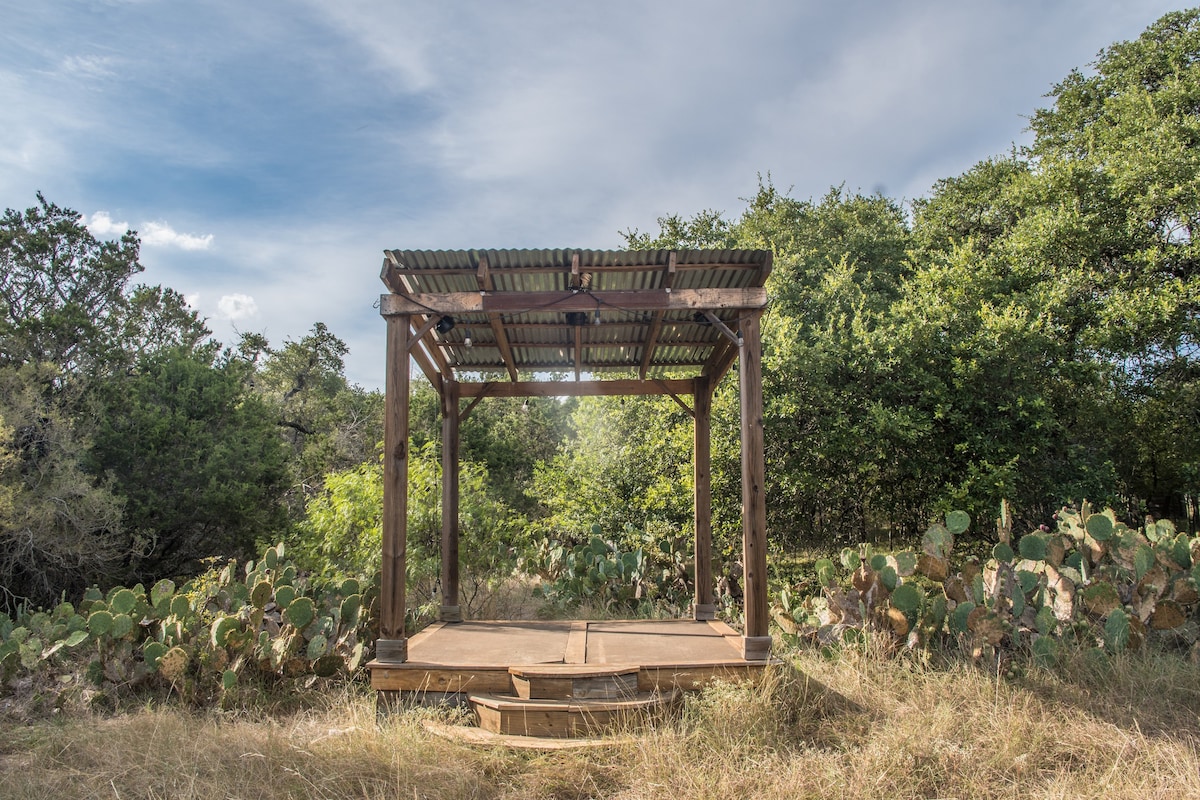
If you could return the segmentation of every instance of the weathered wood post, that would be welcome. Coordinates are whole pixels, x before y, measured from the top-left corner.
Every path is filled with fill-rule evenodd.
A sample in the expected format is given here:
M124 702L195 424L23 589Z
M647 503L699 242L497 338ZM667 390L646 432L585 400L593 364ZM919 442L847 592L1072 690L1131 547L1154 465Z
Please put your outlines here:
M460 384L453 380L444 380L442 396L442 508L441 531L441 595L440 620L450 623L461 622L463 618L459 601L460 564L459 559L459 480L460 421L459 410Z
M760 320L761 310L744 312L740 320L740 373L742 488L745 627L743 639L743 657L747 660L763 660L769 657L771 643L767 600L765 482Z
M711 409L712 387L708 377L696 377L694 381L694 525L695 531L694 564L695 594L693 613L695 620L714 620L716 615L714 594L712 561L711 490Z
M381 613L380 634L376 644L377 660L384 663L397 663L407 661L407 640L405 636L406 598L406 544L408 481L409 384L409 315L386 315L387 331L385 397L385 433L381 586L380 609Z

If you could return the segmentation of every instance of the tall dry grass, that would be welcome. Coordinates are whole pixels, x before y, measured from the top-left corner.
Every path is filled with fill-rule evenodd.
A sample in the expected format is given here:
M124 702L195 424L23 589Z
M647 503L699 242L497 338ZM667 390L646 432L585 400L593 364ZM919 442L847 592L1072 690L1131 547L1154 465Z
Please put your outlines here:
M426 712L409 712L378 722L372 696L350 693L304 713L268 716L193 714L170 708L150 708L109 718L85 717L6 726L0 732L0 798L20 798L430 798L818 798L1183 798L1200 796L1200 667L1173 656L1135 656L1104 663L1079 655L1055 674L1033 671L1009 681L969 664L929 666L914 659L894 659L855 650L829 662L810 652L795 655L795 670L779 671L758 688L720 683L686 700L679 718L608 748L536 752L470 746L430 735L421 724Z

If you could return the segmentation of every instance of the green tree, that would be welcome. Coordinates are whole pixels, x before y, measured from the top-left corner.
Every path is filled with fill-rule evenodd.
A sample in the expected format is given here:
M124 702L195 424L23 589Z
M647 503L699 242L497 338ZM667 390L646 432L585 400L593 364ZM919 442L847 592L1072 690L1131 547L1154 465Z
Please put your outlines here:
M177 293L161 287L127 286L140 269L137 235L129 231L118 241L101 242L91 235L76 212L50 203L39 193L38 205L22 213L8 208L0 221L0 412L10 432L0 443L9 465L0 474L0 493L12 499L12 511L0 518L0 538L4 541L0 575L8 603L25 597L43 603L93 582L107 583L125 576L131 562L139 558L147 538L124 523L122 498L115 493L111 476L89 468L97 425L113 381L123 381L138 361L170 348L199 349L209 333Z
M379 568L382 549L383 464L374 460L325 477L322 490L309 499L306 518L297 530L290 551L297 560L321 577L333 577L349 574L373 575ZM489 494L486 467L472 461L460 464L460 573L462 600L470 611L481 587L511 574L528 545L524 518ZM437 604L440 569L441 496L442 478L439 443L432 441L412 450L409 468L406 569L410 600L414 606Z
M581 399L573 415L574 435L564 441L554 459L542 463L534 474L533 491L549 513L538 526L554 539L585 542L591 535L592 524L597 524L612 537L629 527L638 532L653 529L678 533L692 526L692 419L670 399L663 397L590 397Z
M271 410L281 438L289 452L290 486L286 499L294 519L301 518L306 500L320 491L324 475L346 470L376 457L382 438L383 395L349 384L344 373L344 359L349 347L323 323L317 322L308 334L296 341L288 340L279 349L273 349L265 337L257 334L244 335L239 346L239 356L257 367L251 378L255 392Z
M246 389L245 362L229 359L214 359L213 348L193 352L185 349L167 350L141 360L132 374L106 382L89 464L94 473L111 476L114 491L124 500L124 523L129 535L140 545L130 565L131 577L141 580L193 571L203 557L249 555L259 540L271 541L283 533L284 517L281 498L287 484L286 453L266 406Z
M24 601L43 606L54 604L63 592L73 596L91 582L107 583L119 579L133 548L122 524L122 504L107 481L97 481L80 467L90 445L87 435L41 388L53 378L39 373L53 368L31 364L20 367L0 366L0 607L11 608Z

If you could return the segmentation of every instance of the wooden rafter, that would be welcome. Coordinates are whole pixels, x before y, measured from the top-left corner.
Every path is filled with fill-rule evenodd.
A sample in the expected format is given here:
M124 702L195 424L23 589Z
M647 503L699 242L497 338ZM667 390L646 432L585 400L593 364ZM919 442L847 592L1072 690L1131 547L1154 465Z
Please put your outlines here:
M656 349L662 325L665 310L659 309L654 312L647 335L643 351L643 355L639 370L639 378L645 380L651 363L652 357ZM669 253L668 263L662 278L662 287L667 293L671 292L674 278L677 267L677 254L674 250Z
M582 363L582 327L577 325L574 328L573 358L575 379L578 383L581 377Z
M487 318L495 340L495 345L499 350L507 371L512 381L518 381L518 373L515 361L508 338L499 313L488 313ZM481 292L494 292L494 284L486 256L480 258L476 276L477 283Z
M436 365L429 356L422 345L410 348L410 353L426 377L435 388L440 392L441 388L441 376Z

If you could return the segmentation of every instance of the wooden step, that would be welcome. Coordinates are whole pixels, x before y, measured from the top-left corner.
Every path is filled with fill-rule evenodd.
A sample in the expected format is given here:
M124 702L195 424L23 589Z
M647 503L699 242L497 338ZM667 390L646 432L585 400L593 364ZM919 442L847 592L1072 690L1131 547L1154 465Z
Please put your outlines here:
M636 720L668 706L674 696L647 692L625 700L577 700L525 699L509 695L472 694L468 697L481 728L492 733L508 735L560 738L593 736L616 725Z
M547 664L512 666L509 670L517 696L522 699L552 699L623 700L632 698L637 694L639 667L634 665L557 664Z

